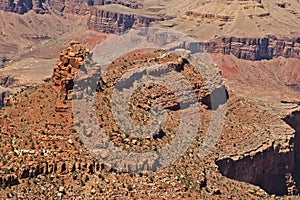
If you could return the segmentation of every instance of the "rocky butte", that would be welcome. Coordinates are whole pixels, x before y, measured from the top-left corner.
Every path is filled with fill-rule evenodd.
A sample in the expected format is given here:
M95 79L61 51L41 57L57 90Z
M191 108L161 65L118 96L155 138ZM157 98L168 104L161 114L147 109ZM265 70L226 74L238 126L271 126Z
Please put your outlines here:
M169 54L163 51L134 52L124 57L119 58L113 62L99 80L97 101L99 122L113 142L121 148L134 151L152 150L159 148L172 139L176 133L176 122L179 118L178 102L172 93L168 89L153 85L147 85L133 95L129 104L133 120L140 123L147 122L147 113L152 104L160 102L169 110L169 116L166 127L160 132L149 138L141 139L129 136L120 131L113 121L109 104L109 95L111 88L126 71L148 63L164 63L188 78L200 99L201 121L201 128L197 134L195 141L184 155L170 166L156 172L147 172L139 174L122 173L114 170L100 161L93 158L80 141L73 123L79 123L80 119L73 122L70 106L71 93L76 75L84 62L88 62L91 52L77 42L72 41L66 49L62 51L54 68L50 83L46 83L18 93L13 96L14 100L13 104L0 111L1 121L1 168L0 182L2 186L1 195L8 196L23 196L28 195L32 197L42 196L73 197L98 198L122 196L145 196L146 192L152 199L161 196L167 198L171 195L190 197L194 199L215 197L226 198L233 196L247 198L267 198L272 194L282 195L287 194L293 195L298 193L297 180L298 152L297 133L298 108L293 102L277 103L249 100L236 94L234 89L229 89L228 110L224 129L214 151L204 159L200 160L197 155L208 127L212 110L206 97L210 95L201 76L194 74L193 66L185 59L175 54ZM259 186L270 194L266 193L258 187L244 182L240 182L232 179L245 181ZM28 186L37 194L29 194ZM134 169L130 162L127 169ZM13 188L12 192L6 188ZM215 80L218 83L223 80ZM214 73L219 73L217 69ZM292 93L287 95L292 97ZM52 184L57 183L57 187Z
M0 126L0 197L5 198L80 198L88 199L123 198L130 199L137 198L230 199L274 199L286 195L299 195L300 172L299 141L299 113L300 63L299 58L300 8L298 0L283 1L279 0L265 1L256 0L218 1L211 0L161 1L113 1L55 0L41 1L21 0L15 1L5 0L0 2L0 53L13 62L5 62L1 70L0 84L5 93L1 93ZM93 158L80 139L75 125L82 121L72 119L71 104L72 89L76 74L82 71L84 62L88 63L91 52L77 42L67 43L74 38L80 41L91 49L112 34L118 34L139 26L157 26L179 31L199 40L199 43L186 43L186 48L191 50L201 44L209 53L216 66L216 72L221 71L228 93L226 119L223 130L212 153L200 160L197 154L209 127L211 115L214 111L209 102L209 94L201 77L193 77L192 66L183 59L171 54L163 58L163 52L135 52L127 58L120 58L110 65L109 70L100 79L96 76L94 81L99 81L97 101L99 122L107 132L107 136L118 146L126 150L141 151L153 150L163 146L175 136L179 117L178 103L171 92L165 88L151 85L146 86L133 95L129 104L134 122L147 123L147 113L153 104L160 101L170 113L168 127L146 139L132 138L122 132L112 119L109 101L110 85L127 70L145 62L162 62L190 78L197 93L200 97L201 127L197 133L195 140L186 153L171 165L159 171L140 173L121 173ZM62 52L50 78L52 68L56 57L63 48ZM43 83L44 75L39 72L46 73L51 82ZM7 90L12 88L19 88L8 97ZM159 40L163 34L151 39ZM104 158L108 157L109 153L100 155ZM4 99L11 99L10 104ZM128 165L127 169L136 167Z

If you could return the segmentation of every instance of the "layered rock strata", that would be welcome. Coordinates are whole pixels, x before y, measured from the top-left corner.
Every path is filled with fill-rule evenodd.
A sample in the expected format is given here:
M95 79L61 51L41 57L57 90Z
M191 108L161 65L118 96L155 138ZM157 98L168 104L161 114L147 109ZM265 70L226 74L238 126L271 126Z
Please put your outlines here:
M132 28L145 27L149 27L152 22L157 21L161 21L164 19L160 17L155 17L138 14L132 13L126 13L107 10L99 8L95 8L93 7L90 11L90 16L87 24L89 28L89 29L106 33L121 33Z
M238 38L234 37L218 39L214 41L206 42L200 42L200 47L205 49L208 53L219 53L227 55L232 54L238 58L248 60L259 60L266 59L268 60L273 58L282 56L288 58L300 58L300 38L288 39L280 39L273 36L269 36L261 38ZM196 46L196 44L188 44L192 45Z

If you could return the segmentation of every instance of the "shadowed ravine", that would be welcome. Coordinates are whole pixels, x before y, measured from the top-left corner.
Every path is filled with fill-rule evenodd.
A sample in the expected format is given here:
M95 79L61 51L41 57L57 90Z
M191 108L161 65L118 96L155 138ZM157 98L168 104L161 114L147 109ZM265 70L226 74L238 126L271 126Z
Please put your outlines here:
M300 112L298 111L282 119L295 130L295 137L289 141L290 144L293 148L289 151L281 152L278 146L274 148L274 144L263 151L257 153L253 156L248 155L240 159L234 160L231 158L226 158L215 161L221 173L225 176L234 179L247 182L258 186L265 190L268 194L283 195L295 195L299 194L300 160L300 145L299 141L300 133Z

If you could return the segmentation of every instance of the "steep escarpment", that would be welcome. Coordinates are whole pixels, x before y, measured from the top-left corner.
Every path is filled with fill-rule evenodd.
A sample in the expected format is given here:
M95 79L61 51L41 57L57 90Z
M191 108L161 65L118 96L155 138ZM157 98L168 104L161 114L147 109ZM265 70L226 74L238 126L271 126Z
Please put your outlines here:
M294 112L290 115L284 118L283 120L292 127L295 131L294 146L294 156L295 168L294 172L296 176L297 180L297 184L298 190L300 187L300 149L300 113L299 111L295 111L297 112Z
M185 48L193 52L201 51L205 51L209 53L218 53L226 55L233 55L238 58L245 60L257 61L260 60L270 60L274 58L280 57L291 58L300 58L300 38L281 38L274 36L269 35L264 37L255 38L224 37L216 39L207 41L193 42L188 42L181 45ZM155 34L149 39L152 41L159 41L161 37L164 37L164 35ZM170 38L170 39L174 40L174 38Z
M299 142L299 126L297 125L300 119L299 111L292 112L281 120L274 116L267 119L261 115L258 120L262 120L266 123L260 125L258 130L256 126L253 130L262 134L255 133L256 137L250 140L256 140L255 145L251 144L252 148L240 150L238 150L235 155L231 149L231 155L222 157L216 160L219 170L224 176L253 184L259 186L270 194L281 195L299 195L299 151L300 147ZM250 132L252 132L245 125L242 127L245 128ZM261 144L256 142L262 140ZM234 146L239 146L239 144L235 144ZM269 115L273 116L270 112ZM273 119L274 121L269 121Z
M121 33L132 28L145 27L149 26L151 22L164 20L162 19L164 18L149 16L145 15L136 13L124 12L120 11L120 12L109 9L103 9L99 7L100 8L93 8L91 9L91 13L87 24L89 28L89 29L106 33Z
M243 181L260 186L263 189L270 194L283 195L287 194L292 195L298 194L298 189L295 184L288 185L286 177L291 177L292 180L295 180L296 176L295 171L295 167L294 152L291 150L287 152L281 152L273 146L271 146L264 150L257 152L253 153L253 155L247 155L241 158L229 158L217 160L216 164L217 164L221 173L227 177Z
M266 59L268 60L273 58L282 56L288 58L300 58L300 38L288 39L281 39L274 36L266 36L268 37L256 38L239 38L235 37L225 38L215 40L208 42L200 42L200 46L210 53L219 53L227 55L232 54L238 58L249 60L259 60ZM192 43L188 45L193 45Z

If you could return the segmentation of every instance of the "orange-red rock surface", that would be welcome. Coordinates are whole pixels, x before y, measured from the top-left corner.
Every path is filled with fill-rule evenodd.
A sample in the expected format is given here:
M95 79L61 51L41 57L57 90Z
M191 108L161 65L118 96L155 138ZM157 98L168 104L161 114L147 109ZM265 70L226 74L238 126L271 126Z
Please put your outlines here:
M73 123L71 109L61 112L56 111L57 92L50 83L26 90L12 96L13 104L0 110L1 114L1 174L0 182L2 186L0 195L11 199L15 197L44 198L48 197L63 198L79 197L86 198L139 198L143 197L156 198L173 198L177 197L197 199L210 198L272 198L256 186L234 180L230 178L246 181L260 186L271 193L275 186L269 185L275 180L281 183L276 186L289 194L297 194L297 189L294 184L297 180L293 174L293 167L297 166L293 156L294 152L291 146L296 131L280 120L296 109L289 107L282 107L279 115L280 108L274 109L272 103L258 103L238 96L233 92L229 92L228 109L224 129L212 153L201 159L197 155L208 128L211 112L206 105L202 105L201 112L201 128L197 134L194 142L184 155L171 165L158 171L133 174L119 172L94 159L86 149L76 133L76 129ZM121 58L109 67L109 71L102 78L100 82L99 101L99 112L100 122L109 130L114 127L108 114L100 114L109 111L109 106L101 103L101 97L105 96L106 85L116 77L120 76L119 72L125 64L129 68L133 68L145 59L149 61L153 58L155 62L168 63L173 67L181 64L180 60L175 54L162 59L159 52L153 53L144 52L130 55L128 59ZM152 141L148 139L134 141L134 138L123 138L122 134L111 135L114 142L129 150L137 150L158 148L174 134L167 128L165 136ZM141 115L149 106L144 102L151 93L163 97L156 100L164 102L166 90L158 87L146 88L132 97L131 105L133 112L133 119L137 121L148 120ZM185 64L182 72L196 84L200 83L201 77L193 79L189 70L189 66ZM202 96L207 93L200 86L198 95ZM268 171L263 171L267 163L269 163ZM71 102L67 101L67 106L71 106ZM169 121L172 128L174 122ZM281 167L289 166L282 170ZM225 176L221 175L218 168ZM254 169L253 174L248 175Z
M53 83L56 90L58 90L58 94L63 102L63 100L71 100L72 98L72 92L74 85L74 81L78 72L78 71L85 61L86 60L91 57L90 53L91 53L89 50L84 48L80 43L76 41L72 41L67 49L61 51L59 59L54 67L53 72L51 79Z
M3 0L0 4L0 95L0 198L27 199L39 198L68 199L72 198L93 199L170 199L174 198L193 199L274 199L284 195L299 195L300 174L299 79L299 26L300 9L298 0L283 1L279 0L262 1L258 0L218 1L213 0L159 1L122 1L50 0L46 2L29 0L9 1ZM152 104L161 103L170 110L167 126L160 137L141 139L126 135L114 124L111 114L109 100L110 85L128 68L134 68L143 61L156 60L176 69L185 66L181 73L190 79L196 89L201 101L201 119L200 128L193 143L185 153L173 164L156 172L134 173L122 173L93 158L80 139L72 116L71 91L77 70L86 58L83 52L72 49L63 52L52 76L53 83L43 83L50 75L56 56L71 38L76 38L91 49L110 35L102 33L122 33L131 28L153 25L179 31L198 40L210 54L213 61L222 73L229 95L226 118L222 132L212 152L200 160L197 154L207 133L213 111L209 106L209 95L201 76L194 76L189 65L175 55L162 59L160 52L151 52L137 51L117 60L109 66L110 71L100 79L97 98L99 121L115 144L121 148L134 151L152 150L161 147L175 135L177 118L179 118L178 103L171 92L166 88L155 85L147 85L133 94L129 105L133 121L146 125L148 118L147 114Z

